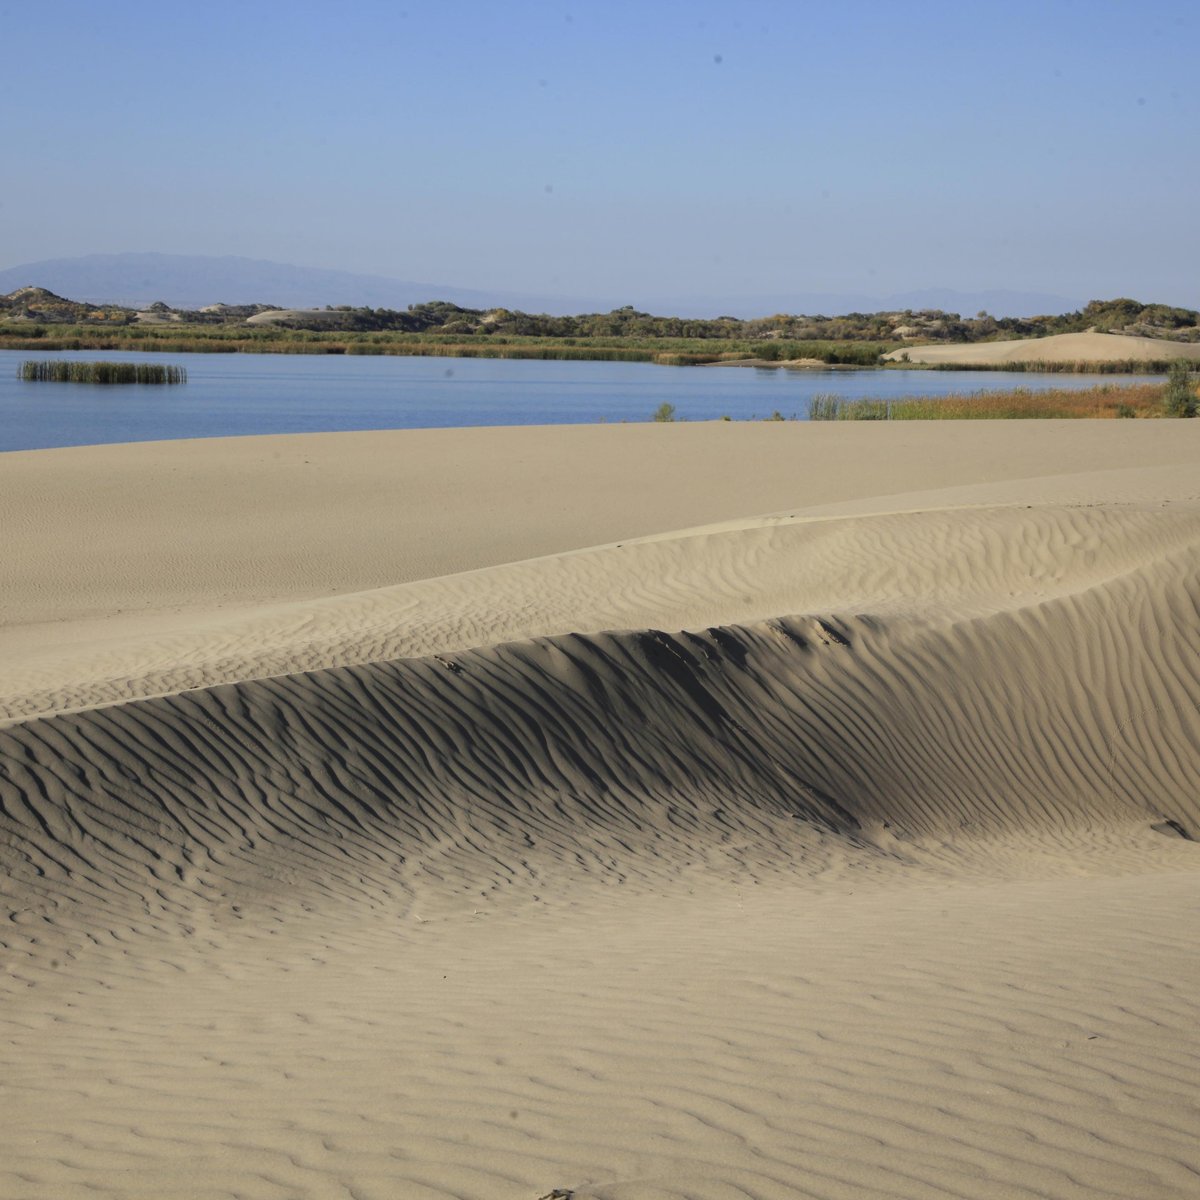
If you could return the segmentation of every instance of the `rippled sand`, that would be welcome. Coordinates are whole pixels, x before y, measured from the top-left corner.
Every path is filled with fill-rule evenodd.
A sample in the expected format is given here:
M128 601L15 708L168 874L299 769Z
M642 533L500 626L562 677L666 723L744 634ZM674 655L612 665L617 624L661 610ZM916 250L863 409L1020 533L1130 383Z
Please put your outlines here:
M631 427L347 434L45 451L2 456L0 502L8 538L0 641L0 850L6 925L0 981L0 1197L478 1197L848 1197L1177 1197L1200 1193L1200 959L1200 429L1200 421Z

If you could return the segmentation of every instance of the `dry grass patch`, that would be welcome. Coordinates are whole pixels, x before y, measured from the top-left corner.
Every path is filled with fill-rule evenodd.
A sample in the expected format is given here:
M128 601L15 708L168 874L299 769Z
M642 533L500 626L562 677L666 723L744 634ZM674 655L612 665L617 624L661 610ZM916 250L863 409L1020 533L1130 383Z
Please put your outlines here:
M849 399L827 394L813 396L808 413L811 420L893 420L1142 418L1163 416L1164 385L1146 384L1123 386L1106 384L1086 389L1055 389L1035 391L1023 388L1004 392L983 391L894 399Z

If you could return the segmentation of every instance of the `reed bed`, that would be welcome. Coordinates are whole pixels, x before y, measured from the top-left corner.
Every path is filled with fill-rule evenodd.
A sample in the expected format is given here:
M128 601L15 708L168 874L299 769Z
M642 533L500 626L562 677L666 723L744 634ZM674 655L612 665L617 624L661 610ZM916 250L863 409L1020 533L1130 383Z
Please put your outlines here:
M85 362L54 360L25 361L17 373L22 380L32 382L62 382L96 384L181 384L187 381L187 373L184 367L155 363Z
M306 354L390 355L644 362L686 366L746 358L784 361L803 358L823 360L831 365L877 367L882 352L895 348L895 342L856 343L827 340L766 341L750 338L712 338L613 334L566 337L500 333L468 335L431 330L423 332L323 330L289 330L278 327L142 325L100 330L79 326L14 327L0 322L0 348L38 352L68 350Z
M809 402L809 420L894 420L1148 418L1163 415L1163 385L1147 384L1124 386L1106 384L1087 389L1014 390L1005 392L985 391L892 399L849 399L831 394L817 394Z

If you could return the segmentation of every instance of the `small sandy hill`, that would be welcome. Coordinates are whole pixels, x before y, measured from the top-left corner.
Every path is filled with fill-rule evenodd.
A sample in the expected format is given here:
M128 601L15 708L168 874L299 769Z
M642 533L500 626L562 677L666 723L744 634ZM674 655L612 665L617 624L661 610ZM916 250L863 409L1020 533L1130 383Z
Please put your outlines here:
M1030 339L969 344L943 344L908 346L885 355L885 361L906 361L929 364L993 365L1022 362L1051 363L1096 363L1120 361L1152 362L1179 358L1200 360L1200 344L1088 331Z
M301 322L307 325L340 325L346 322L348 314L342 311L319 309L271 309L249 316L246 320L246 324L257 325L265 325Z
M0 1136L0 1196L315 1197L626 1200L969 1197L1172 1200L1196 1190L1200 1112L1200 907L1200 422L941 422L918 427L707 426L445 431L105 447L6 456L0 494L9 539L0 691L11 720L0 730L1 1076L9 1102Z

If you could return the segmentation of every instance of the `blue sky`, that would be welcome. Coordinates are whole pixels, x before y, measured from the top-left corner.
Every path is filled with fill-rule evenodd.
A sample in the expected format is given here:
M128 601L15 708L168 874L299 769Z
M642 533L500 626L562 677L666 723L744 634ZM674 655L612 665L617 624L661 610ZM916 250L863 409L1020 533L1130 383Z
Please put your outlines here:
M1008 288L1085 298L1124 295L1200 306L1200 132L1196 59L1200 4L1111 0L957 3L520 3L397 4L370 2L34 4L0 1L6 115L0 127L0 267L57 256L130 250L243 255L471 287L625 297L845 292L884 294L933 286L970 290Z

